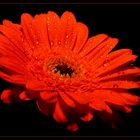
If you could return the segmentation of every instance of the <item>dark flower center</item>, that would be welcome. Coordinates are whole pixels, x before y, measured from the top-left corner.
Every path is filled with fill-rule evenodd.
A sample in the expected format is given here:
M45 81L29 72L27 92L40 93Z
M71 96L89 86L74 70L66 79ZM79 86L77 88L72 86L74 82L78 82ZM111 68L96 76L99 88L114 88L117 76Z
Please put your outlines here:
M74 69L73 69L70 67L66 66L68 65L63 64L63 65L58 64L60 65L55 66L55 71L53 72L58 73L58 72L62 75L69 75L71 78L74 71Z

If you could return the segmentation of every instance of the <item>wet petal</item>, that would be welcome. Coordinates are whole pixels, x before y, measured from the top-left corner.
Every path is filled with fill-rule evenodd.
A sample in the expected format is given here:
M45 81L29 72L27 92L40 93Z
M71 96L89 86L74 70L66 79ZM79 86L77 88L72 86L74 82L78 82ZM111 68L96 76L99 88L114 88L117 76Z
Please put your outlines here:
M45 90L46 88L46 86L44 82L43 81L39 81L34 79L30 79L32 80L28 80L26 84L26 88L32 90Z
M54 12L48 12L47 15L47 27L48 35L50 46L52 49L55 45L55 48L58 44L58 35L59 37L58 31L60 27L60 19L56 13Z
M67 125L67 129L73 132L78 130L79 128L77 124L78 123L72 123L74 124L69 124Z
M13 88L6 89L2 92L1 96L1 100L5 103L9 103L21 101L19 97L19 94L24 90L21 88L15 87L11 87Z
M78 53L84 46L85 42L87 41L88 35L88 28L85 24L81 23L77 23L76 28L76 30L77 34L75 43L72 49L74 53Z
M74 16L71 12L64 12L62 16L61 15L60 23L61 21L61 26L59 34L59 37L60 35L59 39L62 44L62 47L66 48L71 49L74 47L74 44L76 40L77 31L76 30L76 20Z
M82 94L78 92L69 92L71 93L67 93L67 95L80 104L87 104L88 102L88 98L85 98L87 97Z
M102 81L113 80L114 78L114 80L118 78L119 79L123 78L122 79L123 81L124 77L125 75L126 77L126 81L128 78L128 76L133 76L133 77L137 75L140 75L140 68L134 67L130 67L126 68L128 67L123 68L125 67L118 69L114 72L101 77L102 78L99 78L100 83Z
M131 62L135 61L137 56L135 55L125 54L123 54L119 56L114 59L113 59L110 61L109 61L103 65L98 69L96 70L99 70L95 72L96 77L97 76L101 75L100 76L108 72L112 71L117 68L119 67L123 67L121 66L125 65L129 63L133 63Z
M104 99L100 99L100 101L97 97L97 99L91 101L91 103L89 103L89 107L90 107L96 110L101 111L105 111L109 113L112 113L112 111L110 107L102 100Z
M16 75L12 74L14 75L5 74L5 73L0 71L0 77L9 82L22 85L25 85L26 81L26 78L22 75L18 75L14 74ZM7 71L7 73L8 73L8 72Z
M17 73L24 74L26 71L25 67L21 64L21 66L19 62L15 60L13 63L13 59L12 59L5 57L1 57L0 60L0 68L1 66L13 71Z
M39 110L44 114L48 116L52 115L54 111L55 105L55 103L48 103L40 98L39 97L36 103L38 107Z
M93 113L89 112L84 116L80 117L82 119L80 120L86 121L90 121L93 117Z
M27 100L31 100L31 97L30 99L27 93L27 91L23 91L23 92L19 94L19 98L22 100L29 101Z
M129 89L133 88L131 89L135 88L139 88L140 87L140 83L135 81L131 81L123 80L125 81L121 80L117 80L113 81L114 80L110 81L112 80L100 83L100 88L109 89L118 88L122 89L121 88L125 89Z
M80 56L83 58L85 56L86 56L95 50L95 48L107 39L109 37L105 34L101 34L94 36L88 39L88 40L82 49L80 50L79 55Z
M59 122L64 123L68 121L63 111L61 106L60 105L58 100L56 103L55 109L53 115L54 119Z
M49 92L43 91L45 92L41 92L40 95L41 99L49 103L52 103L57 101L57 93L53 92L55 93L51 92L47 91Z
M62 92L61 91L60 95L63 100L67 105L71 107L75 107L75 104L73 100L71 99L70 98L68 95Z

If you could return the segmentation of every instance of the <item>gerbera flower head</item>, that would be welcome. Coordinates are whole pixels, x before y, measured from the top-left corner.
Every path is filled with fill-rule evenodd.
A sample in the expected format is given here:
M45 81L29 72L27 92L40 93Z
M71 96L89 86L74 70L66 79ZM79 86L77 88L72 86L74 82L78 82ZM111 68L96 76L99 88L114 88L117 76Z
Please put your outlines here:
M93 118L96 113L100 115L105 120L109 120L113 127L114 125L114 115L116 118L116 109L126 112L131 112L131 105L135 105L139 103L139 97L128 92L127 89L136 88L140 87L137 77L140 73L140 69L131 65L130 64L136 60L136 55L133 55L131 49L121 49L116 51L112 51L118 42L118 38L112 38L105 34L101 34L88 38L88 29L86 25L80 22L77 22L74 16L71 12L65 12L60 18L55 12L49 12L46 14L41 14L34 17L25 13L21 16L21 24L15 24L7 20L4 20L2 25L0 25L0 77L14 85L4 90L1 95L2 102L11 103L12 101L29 100L36 100L39 110L46 115L52 115L56 121L67 124L67 129L74 131L78 129L78 124L80 120L89 121Z

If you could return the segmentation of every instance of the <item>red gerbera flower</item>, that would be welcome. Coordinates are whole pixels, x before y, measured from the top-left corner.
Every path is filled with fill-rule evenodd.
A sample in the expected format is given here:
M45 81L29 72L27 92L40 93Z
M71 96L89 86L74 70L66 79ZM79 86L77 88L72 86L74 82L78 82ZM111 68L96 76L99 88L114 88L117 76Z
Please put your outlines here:
M140 74L140 69L129 64L136 60L136 55L133 55L131 50L127 49L122 49L112 52L111 51L118 42L118 39L112 38L105 34L99 34L88 39L88 30L87 26L80 22L77 22L73 14L69 12L65 12L60 18L55 12L49 12L46 14L41 14L34 17L28 14L23 14L21 17L21 24L14 24L8 20L4 20L2 25L0 25L0 77L15 85L12 87L4 90L1 95L2 102L10 103L13 101L35 99L38 107L40 111L47 115L52 115L55 120L59 122L68 124L67 128L73 131L79 129L77 124L80 120L87 121L92 119L95 113L99 114L104 120L109 120L113 127L114 125L114 118L118 118L115 109L127 112L131 111L130 105L136 105L139 101L139 97L128 92L127 89L136 88L140 87L139 81L135 78Z

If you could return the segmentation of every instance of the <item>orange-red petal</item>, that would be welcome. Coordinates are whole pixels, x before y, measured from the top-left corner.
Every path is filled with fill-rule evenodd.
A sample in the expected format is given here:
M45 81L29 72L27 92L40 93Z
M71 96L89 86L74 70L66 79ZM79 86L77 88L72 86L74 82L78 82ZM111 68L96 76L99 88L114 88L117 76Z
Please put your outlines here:
M11 103L17 101L15 102L20 101L21 101L19 97L19 95L23 90L23 89L16 87L11 87L13 88L6 89L2 92L1 96L1 100L5 103Z
M62 109L62 107L60 105L59 101L57 101L55 107L54 111L53 116L55 120L62 123L66 123L68 121L66 116Z
M69 106L73 108L74 106L75 108L75 105L74 100L70 99L70 97L66 94L62 92L61 91L60 95L63 101Z
M68 124L67 127L68 130L73 132L78 130L79 128L77 124L78 123L74 123L72 124Z

